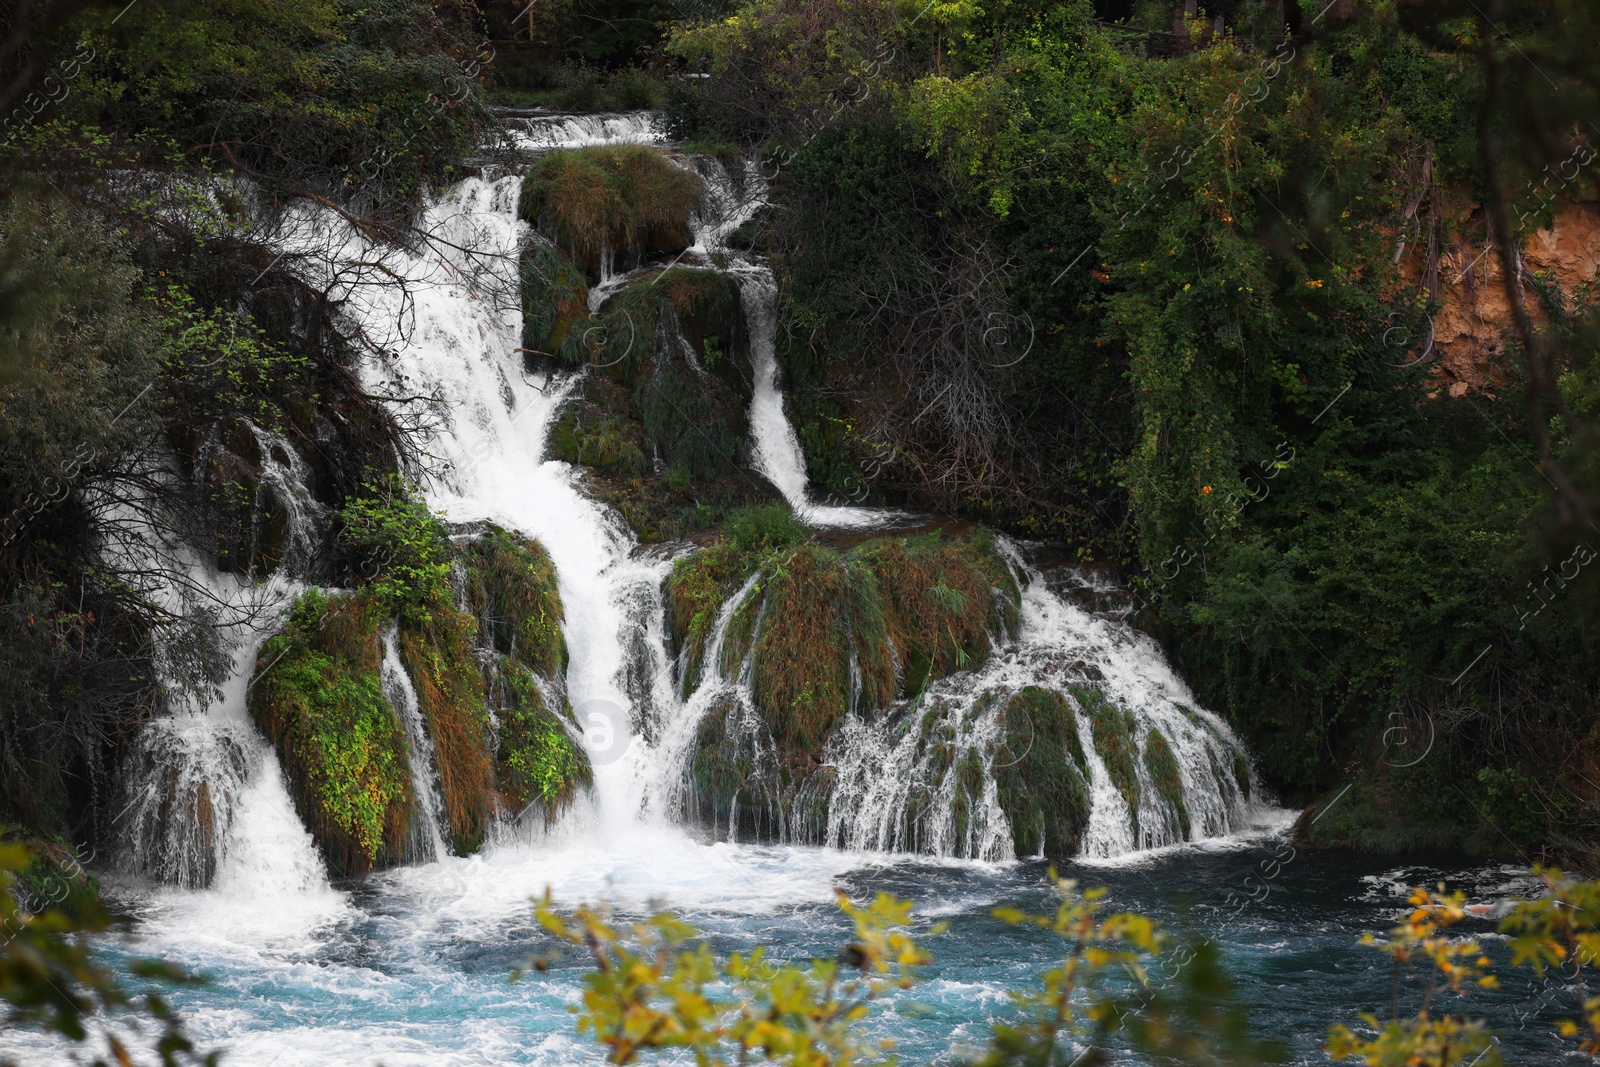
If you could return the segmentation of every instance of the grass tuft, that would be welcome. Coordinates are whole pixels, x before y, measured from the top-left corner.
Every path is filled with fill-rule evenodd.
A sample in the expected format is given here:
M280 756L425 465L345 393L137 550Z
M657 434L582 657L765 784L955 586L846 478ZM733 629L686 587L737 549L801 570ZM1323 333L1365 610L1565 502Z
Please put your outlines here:
M626 255L635 261L649 252L673 253L687 247L692 241L689 220L703 190L699 175L673 164L663 153L644 145L614 145L554 151L542 157L524 179L520 205L521 216L551 236L594 281L600 277L600 257L606 252Z

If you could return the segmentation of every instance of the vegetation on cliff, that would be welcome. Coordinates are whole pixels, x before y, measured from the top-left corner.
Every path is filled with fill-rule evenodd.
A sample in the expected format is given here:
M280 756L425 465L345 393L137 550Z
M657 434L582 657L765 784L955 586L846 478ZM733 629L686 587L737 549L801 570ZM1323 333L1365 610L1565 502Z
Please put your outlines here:
M519 212L525 220L540 228L595 282L600 278L602 254L612 257L619 265L630 266L649 254L675 254L692 242L689 220L703 187L697 173L675 165L661 152L645 145L618 145L556 150L540 158L524 180Z

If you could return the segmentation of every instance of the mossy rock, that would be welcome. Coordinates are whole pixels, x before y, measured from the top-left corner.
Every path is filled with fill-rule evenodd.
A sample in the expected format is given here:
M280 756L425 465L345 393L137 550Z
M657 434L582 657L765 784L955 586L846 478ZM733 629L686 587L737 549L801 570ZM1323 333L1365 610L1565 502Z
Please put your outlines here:
M849 583L845 563L838 552L813 543L801 544L765 572L763 582L768 600L764 624L755 641L752 683L758 703L779 746L794 753L817 753L836 719L845 711L850 679L850 648L844 609Z
M548 705L549 699L530 669L508 659L487 668L491 701L496 711L495 781L501 797L511 813L521 815L536 807L548 823L570 804L579 789L592 786L592 769L587 754L573 738L570 708L559 716Z
M475 653L473 639L479 630L478 620L446 603L434 602L425 616L402 617L399 632L400 655L414 686L429 735L432 740L442 802L453 851L467 854L480 847L495 809L494 769L484 678Z
M410 830L413 800L404 729L384 697L379 674L379 609L369 594L330 597L311 589L296 601L284 631L268 640L259 652L250 706L254 718L278 749L300 816L323 851L334 875L359 876L372 868L403 861Z
M545 549L535 541L489 524L482 532L456 550L465 575L464 585L468 609L477 620L477 644L517 661L531 671L549 677L566 669L567 651L561 629L564 616L554 565Z
M547 357L565 363L580 363L586 360L590 338L587 280L582 273L560 250L534 240L524 247L519 258L519 266L523 327L522 346L527 354Z
M480 658L487 702L494 717L493 784L506 808L518 816L536 807L548 822L569 804L579 789L592 785L592 769L586 753L575 741L571 714L557 680L565 672L568 655L561 629L564 613L553 562L539 543L491 524L457 549L467 607L477 621L476 645L489 654Z
M700 822L728 828L733 835L743 839L769 839L785 831L804 833L826 822L827 790L812 790L810 776L796 776L792 768L775 760L773 740L761 719L744 708L730 695L707 713L699 725L689 766L690 816Z
M955 540L938 536L871 539L844 553L812 541L791 543L805 532L788 516L748 509L729 522L730 537L677 564L667 583L670 625L685 665L684 692L700 682L705 644L726 601L759 565L761 580L732 618L723 650L722 671L730 675L751 652L751 682L757 704L786 759L815 755L851 701L852 653L857 670L855 699L862 710L886 707L898 696L920 692L929 680L981 664L991 652L991 635L1015 627L1019 594L1007 568L985 535Z
M898 690L908 695L921 691L931 680L981 664L991 652L991 633L1012 633L1018 624L1019 591L1008 567L994 550L992 539L984 532L956 540L936 533L920 537L872 539L853 549L852 557L862 562L872 574L874 603L856 620L871 642L862 654L862 674L880 678L884 671L894 672L889 653L891 641L902 662Z
M575 405L563 415L551 435L548 447L550 457L579 466L622 475L643 475L649 468L644 449L645 443L636 426L623 417L609 413L588 411Z
M664 153L644 145L617 145L558 150L543 156L524 178L519 208L520 216L550 236L594 282L601 274L601 256L608 252L615 258L614 266L626 268L651 255L673 255L688 248L693 239L689 220L704 188L698 174L673 164Z
M1242 796L1247 800L1251 797L1251 780L1249 759L1241 752L1235 749L1232 754L1231 767L1234 780Z
M1101 690L1075 685L1068 688L1082 712L1089 717L1095 747L1114 785L1123 796L1129 808L1135 839L1139 836L1139 813L1141 786L1137 768L1139 752L1136 737L1137 723L1133 714L1109 703Z
M1178 763L1169 743L1158 728L1151 727L1145 742L1144 761L1152 785L1156 792L1166 803L1176 822L1175 829L1181 840L1189 840L1191 835L1191 822L1184 798L1182 781Z
M1002 732L993 763L999 801L1011 824L1016 856L1066 857L1076 854L1089 821L1090 809L1086 762L1072 706L1060 692L1029 685L1009 697L1000 712Z
M669 630L682 665L681 690L686 695L694 690L702 676L705 649L725 601L740 587L759 563L759 555L740 549L727 540L720 540L705 550L677 560L664 585Z

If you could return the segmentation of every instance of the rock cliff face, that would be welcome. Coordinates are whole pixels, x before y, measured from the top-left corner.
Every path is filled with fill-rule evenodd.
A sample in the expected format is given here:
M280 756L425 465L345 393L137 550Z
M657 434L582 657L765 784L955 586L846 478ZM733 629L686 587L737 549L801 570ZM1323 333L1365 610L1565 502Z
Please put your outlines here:
M1500 255L1488 240L1483 206L1464 198L1443 198L1429 238L1411 242L1399 262L1406 279L1433 293L1440 307L1432 314L1433 334L1430 345L1424 338L1408 358L1427 360L1440 390L1458 398L1474 392L1493 396L1515 373L1505 351L1514 329L1513 308L1503 277ZM1600 201L1558 200L1548 226L1523 232L1515 290L1533 321L1542 324L1590 297L1600 268Z

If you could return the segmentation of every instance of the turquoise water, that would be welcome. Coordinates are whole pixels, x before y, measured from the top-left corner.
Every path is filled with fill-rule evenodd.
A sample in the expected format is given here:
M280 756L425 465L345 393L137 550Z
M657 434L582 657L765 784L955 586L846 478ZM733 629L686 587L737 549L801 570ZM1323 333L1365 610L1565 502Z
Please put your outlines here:
M136 935L113 950L165 956L211 977L208 987L176 991L171 998L206 1045L226 1048L224 1063L282 1067L305 1064L577 1064L602 1062L596 1047L578 1039L566 1006L577 999L582 961L572 957L512 985L507 978L520 963L555 947L533 924L527 898L551 886L559 903L608 900L626 914L669 905L705 931L718 952L768 944L781 957L832 956L847 928L831 901L836 888L860 899L882 890L917 900L922 922L948 922L950 931L927 941L937 958L920 987L883 1006L872 1022L875 1033L897 1039L903 1063L957 1063L961 1048L983 1043L991 1023L1012 1013L1005 990L1028 982L1049 964L1056 946L1046 934L1007 926L989 914L999 904L1041 911L1051 907L1045 863L982 864L772 846L701 845L665 827L618 840L528 843L375 877L359 889L271 897L150 891L124 884L111 889L140 918ZM1065 865L1062 874L1109 889L1110 906L1148 911L1179 932L1215 937L1260 1030L1293 1042L1296 1063L1328 1062L1319 1049L1330 1021L1355 1025L1362 1010L1386 1014L1392 987L1387 958L1356 943L1363 930L1383 930L1401 914L1408 886L1443 881L1482 899L1534 889L1522 868L1431 859L1398 861L1336 853L1294 853L1278 830L1180 848L1105 863ZM1482 1015L1501 1031L1508 1063L1553 1064L1566 1056L1551 1026L1576 1001L1573 987L1502 967L1502 990L1476 993L1455 1009ZM68 1062L62 1051L36 1035L0 1035L0 1051L26 1062ZM1471 930L1503 964L1507 955L1487 922Z

